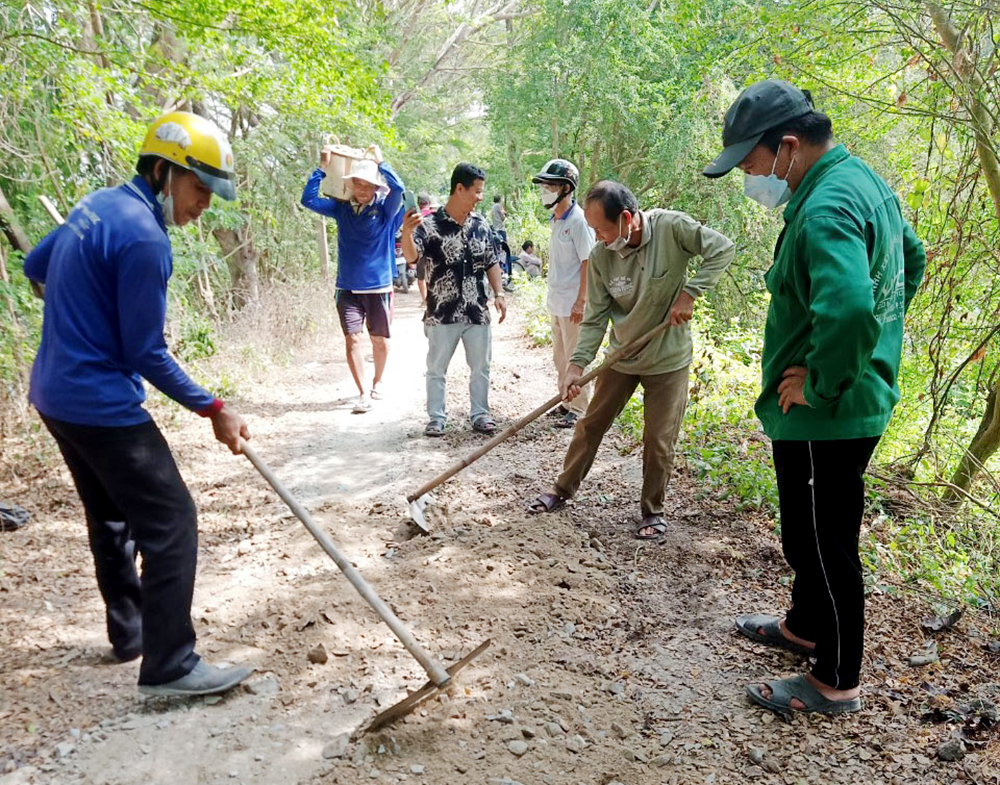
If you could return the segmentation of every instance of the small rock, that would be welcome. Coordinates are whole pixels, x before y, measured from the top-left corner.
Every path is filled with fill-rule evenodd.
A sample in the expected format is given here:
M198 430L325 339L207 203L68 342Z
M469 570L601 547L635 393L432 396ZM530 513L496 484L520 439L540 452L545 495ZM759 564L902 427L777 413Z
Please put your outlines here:
M910 666L919 667L928 665L938 661L939 657L937 642L933 640L927 642L922 651L909 657L907 661Z
M372 768L369 772L369 778L373 779L377 779L381 776L381 772L376 768Z
M221 695L208 695L203 698L204 704L209 706L216 705L222 702L223 698Z
M322 643L309 650L307 656L310 663L317 664L324 664L328 662L329 656L327 651Z
M587 743L581 735L576 735L566 740L566 746L569 751L575 753L580 753L587 747Z
M266 676L255 681L243 684L245 691L253 695L266 696L277 694L280 690L280 686L276 678L272 676Z
M607 691L611 694L617 696L625 694L625 686L624 682L620 681L616 681L611 683L607 686Z
M344 691L343 696L345 703L352 704L357 701L359 695L357 689L349 688Z
M425 772L425 767L420 764L414 764L410 766L410 773L417 775L421 775Z
M624 740L630 735L630 731L618 723L612 721L611 728L614 734L620 739Z
M549 736L553 737L564 734L564 732L560 725L554 722L546 722L544 725L544 729Z
M238 555L242 556L248 554L251 549L251 543L249 539L244 540L240 541L237 551Z
M171 723L169 719L162 719L156 723L156 727L161 730L163 730L170 727Z
M507 746L511 753L519 757L525 754L528 750L528 745L525 741L519 740L509 741Z
M758 748L751 748L748 753L749 758L756 764L760 765L763 761L765 757L765 752Z
M782 770L781 764L775 759L771 757L765 757L763 761L760 765L768 772L777 774L781 772Z
M256 753L254 757L255 762L260 762L264 761L264 755L260 753Z
M512 724L514 721L512 710L508 709L503 709L498 714L492 715L487 715L486 720L495 721L505 724Z
M534 685L534 681L529 677L525 674L521 673L515 676L515 680L523 686L530 687Z
M147 755L151 753L152 749L151 745L145 744L140 744L139 747L142 753Z
M325 759L336 759L346 757L350 741L350 734L345 732L338 735L325 745L322 751L322 757Z
M34 766L27 765L6 774L0 775L0 785L26 785L33 780L34 775L38 774L40 770Z
M531 739L535 738L536 734L535 730L529 727L521 727L520 731L523 737L527 739Z
M75 744L67 742L62 742L56 745L56 756L61 759L66 757L75 751Z
M563 700L573 702L574 698L573 694L565 691L551 693L553 698L559 700Z
M940 760L950 762L957 761L963 758L966 753L966 747L961 739L951 739L942 743L937 750L937 755Z
M671 755L660 755L653 758L650 762L653 766L660 767L665 767L671 763L673 759Z
M233 770L228 773L229 778L235 779L239 776L239 772L237 770Z
M673 734L670 732L665 732L660 736L660 740L659 742L661 747L666 747L670 744L673 739Z
M81 738L82 734L80 728L70 728L69 735L73 738L77 739Z

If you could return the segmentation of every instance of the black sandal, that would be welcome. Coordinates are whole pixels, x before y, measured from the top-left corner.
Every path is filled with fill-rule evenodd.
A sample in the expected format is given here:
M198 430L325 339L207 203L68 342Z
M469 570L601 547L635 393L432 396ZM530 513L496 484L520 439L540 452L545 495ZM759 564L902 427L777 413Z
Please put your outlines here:
M494 420L489 415L485 415L472 422L472 429L477 432L489 435L495 434L498 428Z
M564 416L556 420L554 424L555 427L564 429L575 428L579 418L574 412L568 411Z
M657 540L667 533L668 528L662 516L656 515L650 515L644 517L635 532L635 538L639 540ZM642 529L650 528L655 531L651 534L642 534Z
M565 506L568 498L557 494L549 493L543 493L527 505L527 512L532 515L552 513L561 509Z

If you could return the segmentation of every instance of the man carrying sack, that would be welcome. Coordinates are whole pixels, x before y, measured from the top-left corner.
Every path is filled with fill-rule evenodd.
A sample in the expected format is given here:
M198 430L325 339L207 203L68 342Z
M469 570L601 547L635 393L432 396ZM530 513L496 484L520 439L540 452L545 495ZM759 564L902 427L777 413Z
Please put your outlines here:
M336 286L337 310L345 337L347 362L359 393L353 408L354 414L363 414L371 409L371 401L383 397L381 383L388 356L395 270L395 236L402 223L403 213L401 209L404 183L383 159L379 147L371 146L375 158L355 160L345 178L351 185L351 198L347 201L320 196L320 187L331 152L321 152L321 166L312 173L303 191L301 202L306 208L335 220L338 228L338 266ZM362 334L366 326L372 343L375 370L370 392L366 391Z

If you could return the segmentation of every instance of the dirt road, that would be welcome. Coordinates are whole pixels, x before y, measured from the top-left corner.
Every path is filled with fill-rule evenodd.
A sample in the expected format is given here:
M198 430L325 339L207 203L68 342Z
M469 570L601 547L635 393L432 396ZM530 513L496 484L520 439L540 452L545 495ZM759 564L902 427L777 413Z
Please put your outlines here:
M0 782L135 784L242 783L246 785L382 782L589 785L663 783L909 783L996 782L991 751L973 750L961 762L943 763L934 752L958 727L920 721L930 705L959 705L961 680L975 685L968 694L990 695L989 664L970 637L941 637L939 664L913 669L905 661L920 646L919 605L878 591L872 594L865 712L837 720L798 717L789 723L749 706L742 694L748 680L802 668L794 655L757 649L731 631L735 613L778 610L787 602L786 571L768 522L735 513L723 503L696 499L697 483L680 468L669 495L671 534L660 544L639 544L630 536L640 481L640 454L611 434L579 498L566 511L542 519L525 516L522 503L557 473L570 435L540 421L445 485L430 513L434 536L417 538L405 521L405 494L481 442L467 423L467 375L459 353L449 381L449 433L437 441L422 437L424 343L415 294L399 297L385 399L368 415L350 414L352 390L338 333L324 335L286 366L271 369L238 388L238 402L251 425L256 447L432 653L451 663L489 637L494 646L468 668L449 692L387 731L344 744L344 735L425 681L426 677L249 465L211 442L208 424L172 406L155 407L201 511L201 558L194 610L202 654L216 661L247 662L258 669L247 689L222 698L176 702L140 699L135 690L137 664L110 664L80 511L66 471L27 462L22 484L4 492L36 513L34 523L17 533L0 535ZM529 348L518 323L516 300L512 320L495 328L492 403L498 419L509 422L552 394L548 352ZM313 664L308 653L321 644L329 659Z

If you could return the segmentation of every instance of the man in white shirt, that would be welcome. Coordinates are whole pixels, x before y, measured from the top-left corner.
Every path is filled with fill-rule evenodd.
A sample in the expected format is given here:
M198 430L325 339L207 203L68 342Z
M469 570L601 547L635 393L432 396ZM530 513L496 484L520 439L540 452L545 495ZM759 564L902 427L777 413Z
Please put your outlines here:
M547 304L552 321L553 355L561 389L571 356L575 352L587 299L587 265L589 256L595 242L595 234L586 221L583 210L575 201L574 194L579 182L579 172L575 165L564 159L552 159L531 180L539 186L542 204L552 213L549 255ZM589 390L586 386L578 396L557 411L563 415L555 423L557 427L572 428L586 411L589 400Z

